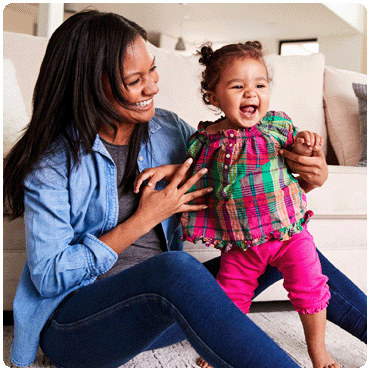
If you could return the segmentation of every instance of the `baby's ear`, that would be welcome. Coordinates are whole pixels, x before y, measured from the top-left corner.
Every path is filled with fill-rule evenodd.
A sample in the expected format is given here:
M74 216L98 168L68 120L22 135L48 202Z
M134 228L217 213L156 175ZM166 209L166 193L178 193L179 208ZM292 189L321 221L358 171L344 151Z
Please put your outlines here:
M211 104L212 105L216 107L220 107L220 105L218 101L217 97L215 93L211 91L207 91L207 97L209 101Z

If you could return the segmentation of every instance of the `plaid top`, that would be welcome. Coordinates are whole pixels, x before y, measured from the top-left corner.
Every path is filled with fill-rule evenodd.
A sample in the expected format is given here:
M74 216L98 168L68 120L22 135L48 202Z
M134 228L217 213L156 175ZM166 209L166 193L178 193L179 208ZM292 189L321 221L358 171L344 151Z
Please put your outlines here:
M194 200L191 204L207 204L208 208L203 211L184 213L182 217L183 239L195 242L201 240L209 246L227 250L234 246L238 246L244 250L248 247L261 244L270 239L286 240L300 231L313 212L306 210L306 196L297 181L289 171L282 156L277 153L279 149L291 146L298 131L292 124L291 119L282 112L270 111L255 127L238 130L223 130L213 134L206 133L206 127L217 122L200 122L197 131L190 138L188 144L188 156L194 158L193 173L205 167L209 170L190 190L190 192L210 186L215 190L211 193Z

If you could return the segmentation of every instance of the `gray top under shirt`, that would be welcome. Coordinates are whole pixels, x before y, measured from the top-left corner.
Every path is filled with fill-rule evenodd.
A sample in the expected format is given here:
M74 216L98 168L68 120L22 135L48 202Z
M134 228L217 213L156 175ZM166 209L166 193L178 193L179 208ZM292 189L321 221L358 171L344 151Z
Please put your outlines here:
M118 259L111 269L104 274L100 275L97 279L102 279L116 274L124 270L149 258L162 252L161 246L164 246L164 238L163 231L160 224L153 229L138 239L131 245L118 255ZM127 161L128 151L128 145L115 145L101 139L111 156L117 168L117 186L121 183L124 174ZM119 204L118 225L134 214L139 203L140 195L137 195L131 191L122 194L120 188L118 188L119 200Z

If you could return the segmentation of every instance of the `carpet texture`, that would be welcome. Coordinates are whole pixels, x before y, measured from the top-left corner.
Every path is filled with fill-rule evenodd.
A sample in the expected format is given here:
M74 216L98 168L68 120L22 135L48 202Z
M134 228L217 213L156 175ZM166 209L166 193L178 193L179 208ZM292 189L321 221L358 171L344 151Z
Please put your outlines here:
M252 312L248 316L278 344L302 367L312 367L311 363L306 350L302 326L298 314L293 311L273 311L269 312ZM120 367L124 368L197 368L196 361L199 356L186 340L175 345L160 349L144 352L134 358ZM327 322L326 341L328 351L337 362L344 368L359 368L365 366L367 355L367 346L360 341L330 322ZM13 326L4 326L4 339L3 344L4 348L3 357L5 365L9 367L16 367L10 363L9 354L13 331ZM28 367L41 368L45 368L54 367L39 349L36 362Z

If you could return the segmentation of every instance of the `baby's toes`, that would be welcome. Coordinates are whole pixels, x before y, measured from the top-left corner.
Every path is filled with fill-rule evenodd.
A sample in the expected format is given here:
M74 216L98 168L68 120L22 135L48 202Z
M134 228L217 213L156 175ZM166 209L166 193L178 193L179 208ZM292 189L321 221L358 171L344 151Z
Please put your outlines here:
M333 363L328 365L327 368L340 368L340 366L336 363L335 362Z

